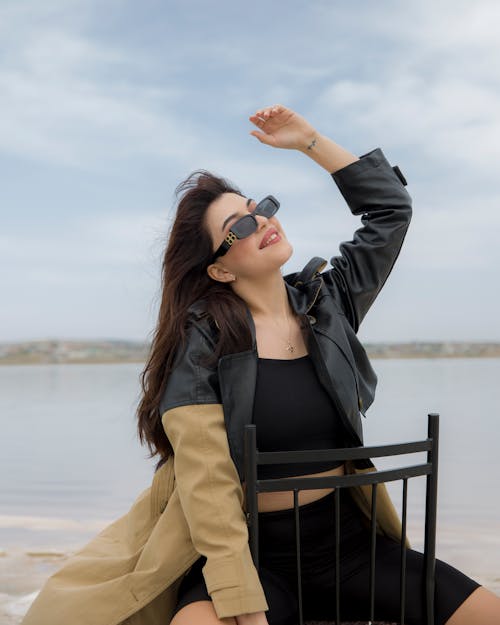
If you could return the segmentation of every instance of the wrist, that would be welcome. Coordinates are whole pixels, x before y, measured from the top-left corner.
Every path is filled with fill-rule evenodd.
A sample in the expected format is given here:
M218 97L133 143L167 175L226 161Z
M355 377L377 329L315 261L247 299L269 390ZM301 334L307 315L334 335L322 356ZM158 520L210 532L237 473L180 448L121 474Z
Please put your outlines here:
M320 141L321 134L314 130L307 134L301 142L301 146L297 149L301 152L309 156L312 156L312 154L317 148Z
M318 164L330 173L333 173L345 166L355 161L359 160L358 157L343 148L327 137L318 133L309 136L309 143L301 151Z

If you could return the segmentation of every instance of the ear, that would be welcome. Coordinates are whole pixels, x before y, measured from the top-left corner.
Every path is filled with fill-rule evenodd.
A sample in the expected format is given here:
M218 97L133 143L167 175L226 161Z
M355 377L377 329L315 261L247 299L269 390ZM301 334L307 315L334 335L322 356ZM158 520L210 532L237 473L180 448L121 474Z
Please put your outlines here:
M232 282L236 280L234 274L225 269L223 266L217 263L213 263L207 267L207 272L210 278L216 281L224 283Z

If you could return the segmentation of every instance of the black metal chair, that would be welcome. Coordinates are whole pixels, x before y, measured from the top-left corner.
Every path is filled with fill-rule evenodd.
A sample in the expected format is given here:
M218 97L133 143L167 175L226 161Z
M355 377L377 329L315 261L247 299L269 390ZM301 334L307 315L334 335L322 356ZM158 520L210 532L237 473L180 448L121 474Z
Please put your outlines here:
M302 607L302 586L300 562L300 545L298 491L306 489L335 488L334 511L336 522L336 591L335 624L340 625L339 548L340 489L358 486L371 486L371 551L369 584L370 598L369 622L374 623L374 606L377 484L402 480L403 486L402 493L400 579L400 623L404 624L405 606L407 505L408 479L426 475L426 498L424 540L424 560L425 580L422 600L425 604L428 625L434 625L435 545L436 527L438 460L439 415L431 412L428 416L428 439L404 443L336 449L269 452L258 452L256 445L256 425L245 425L245 500L249 532L249 542L255 565L259 571L258 534L258 509L257 496L259 492L294 491L294 503L297 570L297 593L300 625L304 625ZM427 451L427 461L420 464L406 465L391 469L360 473L350 473L342 476L302 477L271 479L257 479L257 465L341 460L352 461L363 459L382 458Z

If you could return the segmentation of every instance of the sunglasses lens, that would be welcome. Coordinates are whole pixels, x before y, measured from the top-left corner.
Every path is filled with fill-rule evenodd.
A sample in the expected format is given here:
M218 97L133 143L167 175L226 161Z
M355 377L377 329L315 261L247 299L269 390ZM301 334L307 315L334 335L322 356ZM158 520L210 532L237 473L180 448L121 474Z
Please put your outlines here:
M267 196L257 205L255 210L255 214L260 215L267 217L273 216L277 211L279 207L279 202L272 196Z
M233 224L233 226L231 229L238 239L244 238L256 231L257 225L255 219L250 215L246 215Z

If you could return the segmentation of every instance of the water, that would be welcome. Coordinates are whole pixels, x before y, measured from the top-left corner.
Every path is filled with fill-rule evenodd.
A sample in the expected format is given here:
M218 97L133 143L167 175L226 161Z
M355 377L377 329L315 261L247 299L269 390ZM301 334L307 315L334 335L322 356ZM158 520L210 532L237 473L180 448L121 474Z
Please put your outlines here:
M365 444L383 442L424 438L427 431L427 413L434 412L440 413L439 474L438 504L440 520L445 524L462 523L472 526L479 522L495 525L500 530L500 490L497 483L500 473L500 409L492 400L492 391L497 387L500 377L500 359L462 359L373 360L379 378L376 400L370 409L364 422Z
M1 514L52 516L82 520L100 519L123 512L139 490L148 485L154 463L146 460L146 448L140 447L135 432L134 410L139 391L139 375L141 368L138 364L117 365L79 365L9 366L0 368L0 421L2 425L0 476Z
M0 556L0 621L16 623L45 578L75 549L81 547L105 525L125 513L141 491L150 485L155 461L147 459L147 449L138 444L134 412L139 394L140 364L0 366ZM363 421L366 445L426 438L428 412L440 412L440 447L437 555L496 591L500 591L500 455L497 444L500 438L500 409L493 400L500 376L500 359L372 360L379 379L377 398ZM409 503L409 534L414 548L422 548L421 526L424 479L418 478L415 486L410 480ZM390 492L399 507L400 489L391 487ZM375 462L380 469L387 465L379 461ZM423 455L416 455L414 461L423 460Z

